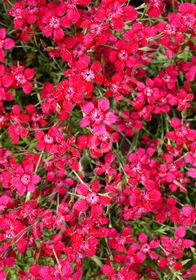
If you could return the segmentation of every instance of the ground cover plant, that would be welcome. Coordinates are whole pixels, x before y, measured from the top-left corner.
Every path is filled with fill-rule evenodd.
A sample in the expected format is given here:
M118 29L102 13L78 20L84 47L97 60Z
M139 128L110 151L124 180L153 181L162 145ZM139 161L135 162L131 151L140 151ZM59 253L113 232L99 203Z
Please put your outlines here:
M0 280L8 279L71 280L105 279L122 280L152 279L171 280L196 279L195 221L196 217L196 78L196 5L193 1L167 0L134 1L130 0L51 0L0 0L0 204Z

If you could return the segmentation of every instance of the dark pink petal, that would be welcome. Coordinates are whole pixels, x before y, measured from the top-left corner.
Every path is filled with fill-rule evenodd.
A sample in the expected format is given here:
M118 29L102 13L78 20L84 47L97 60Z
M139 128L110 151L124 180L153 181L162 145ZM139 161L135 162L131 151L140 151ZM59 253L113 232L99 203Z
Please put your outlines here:
M35 73L35 70L29 68L28 67L25 71L24 75L26 79L30 80L31 79L32 79Z
M110 203L111 199L109 197L105 196L99 196L99 203L104 206L106 206Z
M73 106L72 102L68 100L65 99L63 102L63 108L66 112L70 112L72 110Z
M110 152L106 154L104 158L106 163L110 165L115 159L115 157L112 152Z
M10 87L13 82L14 82L14 78L10 75L9 74L5 74L4 76L3 74L2 80L3 86L6 87Z
M28 191L33 193L34 191L35 193L35 185L33 183L29 183L28 186Z
M102 124L98 125L94 125L93 127L93 131L95 135L100 136L106 133L106 129L104 125Z
M44 278L42 279L51 279L49 268L48 266L42 266L39 271L39 273L41 276L42 277Z
M86 117L83 117L80 123L80 127L85 127L89 125L90 125L91 122L88 116L84 116Z
M82 200L80 200L75 203L73 207L73 210L77 211L78 213L83 212L85 212L87 209L89 205L86 199Z
M48 25L49 26L46 26L43 28L43 32L44 34L47 38L51 36L53 32L53 29Z
M68 161L69 165L71 169L75 171L79 171L80 167L79 161L78 163L76 160L71 159L69 160Z
M7 38L4 40L3 47L6 49L12 49L15 45L15 41L9 38Z
M193 178L196 178L196 168L189 168L188 173L187 171L187 175Z
M179 258L183 257L183 249L179 247L176 247L173 254L174 258Z
M41 177L39 175L35 174L31 177L31 182L34 184L36 184L40 182L41 181Z
M105 117L105 123L107 124L111 124L116 123L118 119L116 115L114 115L116 114L112 112L108 112Z
M183 239L182 242L182 246L185 248L189 248L193 246L194 246L194 241L185 239Z
M179 239L184 237L186 234L186 228L183 226L178 226L176 230L175 237L175 238L179 238Z
M149 250L148 253L151 259L153 260L154 259L158 259L159 258L155 252L151 250Z
M100 100L98 104L98 108L102 110L104 112L108 110L110 105L109 100L107 99L104 99Z
M71 267L70 263L66 263L66 264L62 266L61 271L64 277L70 277L71 276L73 272L73 268Z
M28 14L27 19L28 23L30 24L34 24L36 20L36 15L34 14Z
M68 17L70 21L75 22L79 19L80 15L80 14L77 9L78 8L72 7L74 8L68 9L67 13L67 17Z
M22 83L22 88L24 93L27 94L29 94L30 93L32 88L32 84L28 81L26 81L23 85Z
M147 235L143 233L140 233L138 239L140 242L144 244L147 243Z
M65 34L62 28L57 28L59 29L55 29L54 32L54 40L57 41L62 41L65 36Z
M94 104L91 102L85 102L85 103L82 107L82 109L83 113L87 114L91 114L90 113L94 108Z
M101 70L102 72L102 66L100 62L98 61L96 61L92 63L91 70L96 73L100 72Z
M103 273L110 277L115 276L115 273L113 269L110 265L103 265L102 269Z
M115 31L120 32L125 25L122 19L120 18L115 18L113 17L111 21L111 24L114 30L117 30Z
M87 186L83 184L79 184L77 187L77 194L82 195L86 197L90 192Z
M180 127L181 127L181 123L180 119L178 119L174 117L171 119L171 123L170 123L172 127L176 129Z
M70 19L66 16L65 16L61 18L60 21L60 25L65 28L69 28L71 24L71 23Z
M4 50L0 48L0 61L3 62L4 62L5 59Z
M190 206L186 205L182 207L182 214L188 217L189 216L190 216L194 213L194 209Z
M146 253L142 251L141 251L137 253L136 253L135 257L137 261L137 262L142 263L143 263L146 257Z
M3 28L1 28L0 31L0 40L3 40L6 36L6 30Z
M5 280L7 279L6 273L4 272L5 271L0 268L0 279Z
M45 143L43 141L39 141L37 144L37 148L41 151L43 151L46 147Z
M126 21L132 21L136 19L138 15L137 10L136 12L135 7L128 5L130 6L127 6L123 7L123 19Z
M98 193L101 187L101 186L98 180L94 180L91 185L91 188L93 192Z

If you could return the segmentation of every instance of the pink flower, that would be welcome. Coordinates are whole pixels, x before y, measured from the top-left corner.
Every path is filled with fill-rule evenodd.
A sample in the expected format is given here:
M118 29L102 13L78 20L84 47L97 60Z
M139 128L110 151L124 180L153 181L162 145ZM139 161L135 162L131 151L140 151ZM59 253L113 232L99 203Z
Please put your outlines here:
M26 161L22 161L21 164L16 164L15 167L15 175L11 180L11 182L15 187L19 196L23 195L26 191L30 192L34 192L35 190L35 185L41 181L41 177L39 175L35 174L33 174L34 170L34 166L33 163Z
M172 254L173 247L174 249L175 247L173 254L174 257L177 258L181 258L183 255L183 251L182 247L187 248L189 248L194 245L194 242L191 240L186 239L182 239L186 234L186 228L183 226L178 226L176 230L175 237L175 239L172 239L166 236L161 236L162 245L165 249L165 250L171 254Z
M17 88L21 86L22 84L22 88L25 94L29 94L30 93L32 88L32 83L28 81L32 79L35 73L35 70L28 68L25 69L24 66L20 66L15 68L12 70L13 76L14 74L14 79L15 79L12 85L12 87Z
M92 191L91 192L87 186L83 184L79 184L77 187L77 194L81 195L83 199L82 199L78 201L74 204L73 209L78 213L86 211L90 204L91 208L91 211L92 215L99 214L103 212L103 210L100 204L104 206L106 206L109 204L110 200L110 198L106 196L99 194L99 190L101 189L101 185L99 184L98 180L94 180L91 185L91 187Z
M98 105L96 107L93 102L85 102L82 108L83 113L87 115L82 118L80 125L80 127L85 127L91 125L92 125L95 135L102 135L107 132L106 131L105 125L111 125L117 121L117 117L115 113L109 112L108 111L110 104L109 105L109 100L105 99L101 99L103 100L98 101Z
M108 1L104 1L96 13L96 19L102 21L108 18L111 18L111 22L112 28L118 32L121 31L124 26L125 26L124 21L132 21L136 19L138 15L138 14L134 7L130 5L126 6L123 6L124 1L114 0L116 1L110 0L106 0Z

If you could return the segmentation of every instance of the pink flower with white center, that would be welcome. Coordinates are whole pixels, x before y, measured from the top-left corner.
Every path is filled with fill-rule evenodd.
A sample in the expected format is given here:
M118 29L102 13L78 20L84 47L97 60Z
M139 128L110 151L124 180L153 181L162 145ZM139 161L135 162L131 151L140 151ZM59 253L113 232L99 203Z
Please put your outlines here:
M9 38L6 38L5 40L6 34L6 30L3 28L1 28L0 31L0 61L3 62L4 62L5 58L4 51L3 49L12 49L15 45L15 44L14 40L13 40Z
M64 138L60 131L57 127L53 126L51 128L50 126L48 133L46 134L41 130L37 131L35 135L35 137L38 141L37 146L38 149L42 151L45 150L51 153L61 153L61 149L62 147L62 152L63 154L66 150L66 143Z
M76 66L77 70L81 73L81 77L82 79L87 92L92 92L94 87L93 85L93 81L94 82L98 84L102 84L103 80L104 79L103 74L99 73L102 71L102 66L100 62L98 61L93 62L90 68L90 70L88 64L89 63L79 60L76 64Z
M182 125L181 120L176 118L177 117L173 117L171 120L171 126L176 130L174 131L170 131L166 133L166 139L171 139L171 141L176 141L177 145L180 145L184 143L190 143L196 141L196 130L192 129L189 129L189 123Z
M65 14L67 8L60 4L57 6L52 2L51 2L47 5L47 9L45 11L42 21L45 25L43 28L43 32L44 34L47 38L53 35L54 39L55 42L62 41L65 35L64 31L63 31L62 27L69 28L71 24L71 23L70 19L66 16L60 17L64 14Z
M137 130L141 130L143 125L141 121L138 119L137 115L136 115L132 113L130 117L130 115L129 111L124 111L123 113L122 111L122 116L125 120L125 122L118 125L117 128L119 132L123 132L125 129L125 135L129 136L133 136L134 135L134 131L133 128L135 128Z
M148 253L151 259L158 259L158 258L157 254L153 251L151 250L160 246L160 242L155 240L152 240L148 245L147 240L147 235L143 233L140 233L138 239L143 245L143 247L141 244L140 250L137 254L136 252L136 258L139 262L143 263L146 257L146 253Z
M15 1L15 10L14 8L10 8L9 11L9 15L13 16L14 18L14 28L19 29L23 27L26 19L26 13L24 9L26 7L26 3L25 3L21 1Z
M31 91L32 87L32 83L28 81L32 79L35 73L35 70L28 68L25 69L24 66L20 66L15 68L12 71L15 80L14 81L12 84L12 87L17 89L18 88L22 85L23 92L26 94L29 94Z
M95 214L99 214L103 212L103 210L100 204L104 206L108 205L111 199L109 197L105 196L99 195L99 190L101 189L101 185L100 185L98 180L94 180L91 185L91 187L92 191L91 192L87 186L88 185L80 184L79 185L78 184L76 193L82 196L83 199L82 199L78 201L74 204L73 208L78 214L81 212L85 212L90 205L91 207L91 213Z
M106 129L105 125L109 125L110 126L117 121L117 117L115 113L109 112L108 111L110 104L109 105L109 100L105 99L101 99L103 100L98 101L98 105L96 107L93 102L85 102L82 108L83 113L87 115L82 118L80 125L80 127L85 127L91 125L92 125L94 133L99 136L104 134L106 133Z
M125 227L120 234L118 233L116 229L112 228L109 231L108 237L112 239L108 240L108 245L109 245L111 249L118 251L126 251L125 243L131 243L135 241L134 237L132 235L131 237L132 231L133 230L129 227Z
M34 166L32 162L24 161L22 161L21 164L16 164L15 169L15 175L11 180L12 185L16 188L18 195L21 196L27 191L30 192L34 192L35 190L35 185L41 181L41 177L39 175L35 174L33 174L34 172Z
M165 0L150 0L148 6L148 8L147 13L149 17L153 17L157 18L161 15L160 14L164 13L165 9L165 5L166 5L164 1Z
M182 247L187 248L193 247L194 243L192 240L185 239L181 239L186 235L186 228L183 226L178 226L176 230L175 237L175 239L170 238L166 236L161 236L162 245L165 249L168 252L174 256L174 258L181 258L183 255L183 251ZM174 248L175 248L173 253L172 253L173 249Z
M101 21L105 19L106 18L111 18L111 22L112 28L118 32L121 31L124 26L125 26L124 21L132 21L136 19L138 14L134 7L130 5L124 6L123 5L123 1L117 1L109 0L107 1L103 1L98 10L96 13L96 19Z

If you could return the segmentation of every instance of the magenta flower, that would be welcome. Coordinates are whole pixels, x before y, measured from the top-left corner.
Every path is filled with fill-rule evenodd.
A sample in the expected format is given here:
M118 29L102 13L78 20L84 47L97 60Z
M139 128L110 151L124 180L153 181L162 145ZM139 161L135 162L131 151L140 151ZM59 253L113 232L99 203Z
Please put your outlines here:
M85 127L91 125L92 125L94 133L99 136L104 134L106 133L106 129L105 125L111 125L117 121L117 116L114 114L116 113L108 112L108 110L110 106L109 100L105 99L101 99L103 100L98 101L98 106L95 106L93 102L85 102L82 108L83 113L87 115L82 118L80 125L80 127Z
M34 171L34 167L33 163L26 161L22 161L21 164L16 164L15 167L15 175L11 180L11 182L15 187L19 196L23 195L26 191L30 192L34 192L35 190L35 185L41 181L41 177L39 175L35 174L33 174L35 170Z

